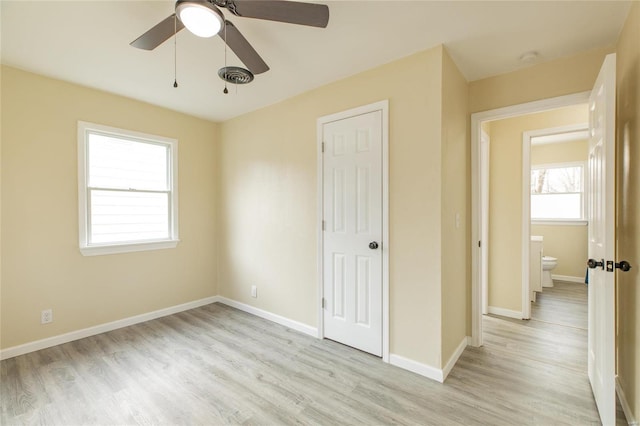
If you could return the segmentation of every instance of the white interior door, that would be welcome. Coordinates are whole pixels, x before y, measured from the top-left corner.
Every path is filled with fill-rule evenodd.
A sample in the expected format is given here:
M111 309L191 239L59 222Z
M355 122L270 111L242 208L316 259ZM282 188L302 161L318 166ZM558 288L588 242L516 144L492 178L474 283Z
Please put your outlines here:
M378 356L382 356L382 253L383 247L382 234L382 111L376 111L323 124L323 227L323 320L325 337Z
M614 245L615 239L614 206L615 174L615 53L606 57L590 97L589 106L589 122L590 132L588 172L589 176L589 242L588 253L589 257L588 312L588 374L602 423L607 426L615 424L615 297L615 272L606 267L607 262L615 259Z

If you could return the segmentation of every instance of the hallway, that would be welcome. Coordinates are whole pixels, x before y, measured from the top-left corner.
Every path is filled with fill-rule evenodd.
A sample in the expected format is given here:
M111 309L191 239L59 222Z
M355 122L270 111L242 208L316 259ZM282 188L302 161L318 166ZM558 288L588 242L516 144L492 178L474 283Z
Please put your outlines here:
M585 284L556 281L554 288L546 288L537 297L537 302L532 304L532 320L525 321L491 315L483 317L484 344L483 348L467 348L449 379L456 373L462 379L482 372L487 384L495 384L490 391L501 404L522 414L522 424L599 424L599 418L591 390L587 374L587 288ZM618 403L617 416L617 425L627 425L621 408ZM457 367L464 367L464 372Z

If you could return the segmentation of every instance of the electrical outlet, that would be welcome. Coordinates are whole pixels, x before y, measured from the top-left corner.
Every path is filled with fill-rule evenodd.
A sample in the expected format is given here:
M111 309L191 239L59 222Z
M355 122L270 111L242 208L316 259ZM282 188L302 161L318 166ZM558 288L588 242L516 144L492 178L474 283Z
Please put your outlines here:
M257 298L257 286L253 285L251 288L251 296L255 298Z
M52 309L49 309L41 311L41 324L45 324L50 323L53 321L53 316Z

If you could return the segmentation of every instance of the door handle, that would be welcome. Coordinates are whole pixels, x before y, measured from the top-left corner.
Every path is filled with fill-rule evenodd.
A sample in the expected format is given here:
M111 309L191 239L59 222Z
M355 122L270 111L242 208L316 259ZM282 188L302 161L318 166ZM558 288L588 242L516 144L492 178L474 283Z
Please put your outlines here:
M380 245L376 242L374 241L369 243L369 248L373 250L377 249L379 246Z
M605 263L603 258L599 261L594 260L596 259L589 259L587 263L587 264L590 269L594 269L598 267L599 267L604 270Z
M612 261L607 261L606 264L606 268L607 272L613 272L616 268L620 269L624 272L626 272L630 270L631 269L631 265L626 261L622 261L619 263Z
M619 263L615 263L615 268L621 269L624 272L626 272L630 270L631 269L631 265L626 261L622 261Z

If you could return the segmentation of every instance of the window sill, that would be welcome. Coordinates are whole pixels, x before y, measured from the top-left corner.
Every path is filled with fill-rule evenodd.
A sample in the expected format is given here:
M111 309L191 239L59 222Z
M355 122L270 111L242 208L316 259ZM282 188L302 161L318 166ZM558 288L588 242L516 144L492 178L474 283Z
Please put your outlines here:
M534 220L531 220L531 225L540 225L563 226L587 226L589 221L585 220L579 220L549 219L545 219L543 220L538 219Z
M83 256L92 256L114 254L133 252L157 250L175 248L180 240L167 240L165 241L157 241L141 243L116 244L110 245L101 245L81 246L80 250Z

